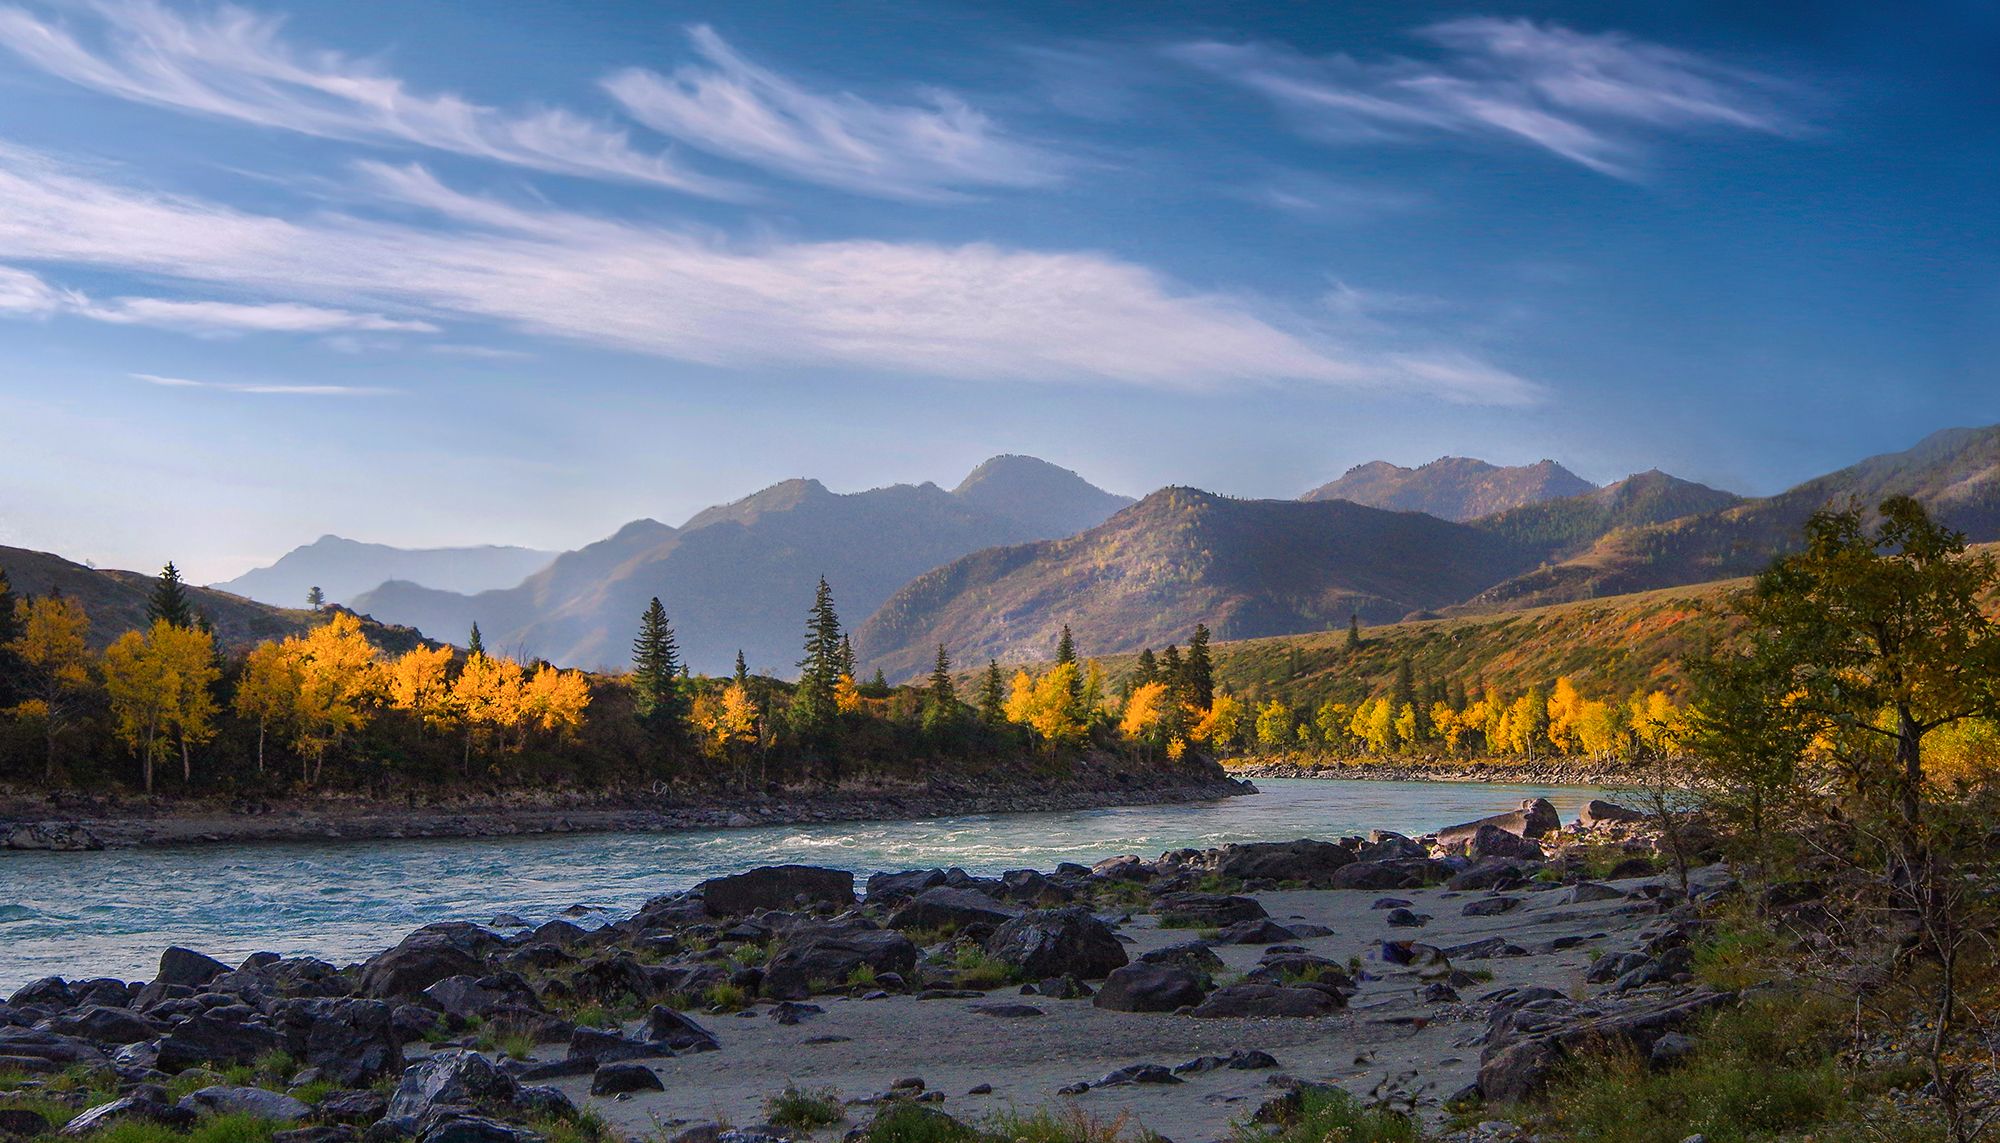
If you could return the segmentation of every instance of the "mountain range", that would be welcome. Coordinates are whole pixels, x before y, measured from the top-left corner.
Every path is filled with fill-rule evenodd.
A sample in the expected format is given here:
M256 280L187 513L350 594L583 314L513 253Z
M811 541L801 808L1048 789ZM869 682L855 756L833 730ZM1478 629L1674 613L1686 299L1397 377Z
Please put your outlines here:
M1436 615L1470 616L1709 582L1749 573L1794 543L1813 510L1909 493L1976 542L2000 539L2000 426L1939 431L1907 451L1873 457L1766 498L1746 498L1654 471L1596 488L1551 462L1509 469L1451 457L1416 469L1366 464L1303 500L1248 500L1172 486L1134 502L1033 457L996 456L949 490L925 482L840 494L811 479L790 480L697 514L679 527L639 519L592 545L552 556L520 549L465 549L465 565L442 569L448 549L409 553L327 537L228 584L302 603L302 583L345 593L357 579L385 578L349 598L357 612L458 643L476 622L492 649L592 668L622 668L636 617L653 594L665 601L694 670L727 671L739 647L759 673L791 674L816 577L831 581L863 668L905 679L926 671L940 643L962 664L1045 659L1066 624L1086 654L1111 655L1182 640L1199 621L1223 641L1294 635ZM85 600L102 641L142 621L149 575L92 570L47 554L0 548L0 564L24 593L58 587ZM298 630L312 616L217 590L199 590L197 600L232 646ZM460 592L396 574L416 568L440 583L505 575L509 558L540 565L513 584ZM1337 486L1389 506L1324 495ZM1405 508L1413 496L1447 515ZM1502 508L1460 520L1447 518L1494 504Z
M986 461L949 492L933 483L896 485L848 494L834 493L814 479L790 479L738 501L704 510L676 529L650 520L631 523L606 540L565 554L514 587L466 595L394 580L356 597L354 606L380 619L460 638L477 622L488 647L585 667L620 667L628 660L631 631L650 596L665 600L686 659L695 671L726 672L740 649L755 671L790 675L816 579L825 575L850 623L858 622L919 573L980 549L1069 534L1097 523L1131 502L1052 464L1029 457L1003 456Z
M559 553L509 546L406 549L326 535L310 544L296 548L271 565L255 569L210 587L277 606L294 607L306 601L309 589L319 586L328 602L345 603L390 579L411 581L444 590L467 593L514 585L550 562Z

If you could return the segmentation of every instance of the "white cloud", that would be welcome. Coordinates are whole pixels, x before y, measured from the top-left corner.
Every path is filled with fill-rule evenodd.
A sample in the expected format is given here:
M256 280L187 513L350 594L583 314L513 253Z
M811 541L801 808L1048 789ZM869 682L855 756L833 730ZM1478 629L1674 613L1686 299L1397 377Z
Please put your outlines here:
M603 85L634 119L662 133L709 152L809 182L893 198L936 200L964 187L1034 187L1058 181L1062 162L1042 148L1007 137L990 119L948 92L927 90L923 105L890 105L847 93L819 93L745 59L708 26L696 26L688 33L704 64L679 67L669 76L632 68L609 77Z
M249 383L214 382L135 372L133 378L151 385L168 388L195 389L260 395L337 396L361 396L390 394L395 390L380 388L317 384Z
M534 333L726 368L824 368L978 380L1097 381L1191 390L1287 380L1509 405L1535 400L1537 386L1496 368L1451 368L1334 342L1311 324L1240 297L1187 289L1140 265L1095 253L1021 250L983 243L951 245L865 241L737 243L672 228L499 203L454 192L419 169L377 169L378 189L441 216L433 229L329 214L293 221L111 185L64 170L35 155L0 147L0 260L97 266L361 311L380 309L489 319Z
M127 296L96 303L80 291L54 287L33 273L0 265L0 314L35 316L72 315L112 324L148 326L199 334L278 333L315 334L376 333L438 333L439 327L429 322L290 302L251 304L204 300L188 300Z
M281 37L281 22L227 4L200 16L185 17L152 0L87 0L74 11L90 14L94 38L21 7L0 6L0 44L47 74L120 98L326 138L427 148L553 173L658 185L712 197L742 197L742 188L683 168L667 155L636 150L625 131L558 108L508 112L452 95L415 93L396 77L331 51L298 51Z
M1800 93L1780 79L1616 33L1590 34L1522 19L1468 18L1426 27L1418 35L1443 52L1442 59L1361 61L1345 55L1310 57L1284 46L1206 42L1177 45L1170 54L1259 92L1292 115L1306 133L1334 143L1411 139L1439 135L1497 138L1535 146L1600 173L1629 180L1643 174L1649 134L1729 129L1778 136L1798 135L1804 128L1787 107Z

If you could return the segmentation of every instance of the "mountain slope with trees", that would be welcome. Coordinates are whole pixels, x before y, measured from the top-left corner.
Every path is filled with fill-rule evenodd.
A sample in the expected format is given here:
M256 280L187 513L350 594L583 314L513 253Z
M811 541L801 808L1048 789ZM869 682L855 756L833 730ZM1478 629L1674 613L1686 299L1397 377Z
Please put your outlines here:
M1816 511L1856 504L1873 507L1892 495L1909 495L1935 514L1937 520L1977 541L2000 539L2000 425L1973 429L1951 429L1932 434L1909 450L1876 456L1769 497L1645 526L1615 529L1571 557L1495 585L1467 602L1467 610L1529 606L1709 581L1754 573L1775 555L1795 550L1806 521Z
M1504 467L1471 458L1447 456L1413 469L1378 460L1354 467L1338 479L1305 493L1300 499L1311 502L1342 499L1377 508L1421 512L1451 521L1466 521L1534 503L1582 495L1596 487L1549 459L1531 465Z
M1344 627L1352 614L1377 624L1464 598L1492 579L1534 566L1542 553L1497 534L1416 513L1389 512L1344 501L1235 500L1190 488L1168 488L1155 493L1096 528L1070 538L983 551L927 572L899 591L855 633L864 669L879 667L892 677L907 677L928 667L933 649L942 643L962 660L1021 660L1043 654L1066 624L1092 654L1170 642L1203 621L1222 639Z

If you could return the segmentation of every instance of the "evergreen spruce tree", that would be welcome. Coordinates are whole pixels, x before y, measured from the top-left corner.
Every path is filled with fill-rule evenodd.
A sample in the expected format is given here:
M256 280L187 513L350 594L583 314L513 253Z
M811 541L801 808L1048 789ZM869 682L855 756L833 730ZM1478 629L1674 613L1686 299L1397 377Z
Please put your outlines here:
M165 566L157 579L148 603L148 622L165 621L175 627L191 628L195 626L196 617L180 574L175 564L170 561Z
M1166 686L1168 694L1174 702L1170 705L1177 707L1188 703L1188 693L1186 671L1178 645L1169 644L1159 657L1157 679Z
M848 634L843 634L840 641L840 673L851 679L856 676L857 668L855 655Z
M1077 664L1077 656L1073 637L1069 625L1063 624L1056 651L1056 665Z
M1346 640L1346 647L1351 650L1358 649L1363 645L1357 613L1350 613L1350 623Z
M1206 711L1212 707L1215 693L1212 662L1209 649L1210 633L1205 624L1197 623L1189 643L1185 665L1187 675L1189 702L1199 710Z
M742 650L738 649L735 659L732 679L736 686L744 687L747 691L748 679L747 664Z
M981 722L990 727L999 727L1005 723L1005 686L1003 676L996 660L990 659L978 693L978 714Z
M1150 647L1145 647L1138 656L1134 672L1133 683L1134 687L1148 684L1157 681L1159 669L1156 655Z
M307 595L307 602L310 610L317 612L321 610L325 603L325 596L321 587L315 585L309 588Z
M1079 662L1073 637L1069 625L1063 624L1056 652L1056 662L1058 666L1069 665L1075 668L1071 675L1069 688L1072 708L1076 712L1080 712L1084 704L1084 693L1085 685L1083 665Z
M830 587L823 576L818 581L814 603L810 611L805 641L805 656L800 662L801 675L794 693L791 711L791 723L800 734L810 738L824 733L833 723L836 712L835 689L846 665L845 638L842 634Z
M661 601L654 596L642 615L639 631L633 643L633 686L635 715L657 736L664 739L676 737L684 731L686 720L686 699L681 680L682 665L676 639Z
M476 621L472 625L468 638L467 647L468 656L475 655L484 655L483 640L479 626Z
M1398 714L1405 705L1415 708L1417 702L1417 695L1411 662L1406 656L1400 662L1397 675L1390 695L1393 711Z
M926 731L937 732L948 728L957 721L958 704L949 656L944 646L940 643L923 704L922 723Z

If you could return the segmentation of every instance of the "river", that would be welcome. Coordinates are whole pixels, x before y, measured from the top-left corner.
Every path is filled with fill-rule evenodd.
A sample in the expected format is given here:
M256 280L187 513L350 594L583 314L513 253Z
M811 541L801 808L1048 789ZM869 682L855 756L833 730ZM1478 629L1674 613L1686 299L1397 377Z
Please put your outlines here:
M1522 797L1548 796L1568 819L1595 791L1577 788L1322 779L1262 779L1259 794L1210 803L707 831L195 846L74 853L0 852L0 996L40 976L151 978L163 947L181 944L234 963L256 950L314 955L341 963L378 951L418 926L445 919L488 921L503 911L537 923L579 903L623 916L654 895L757 865L796 862L852 869L860 878L877 871L956 866L981 874L1109 857L1239 841L1337 837L1380 828L1415 834L1513 808Z

